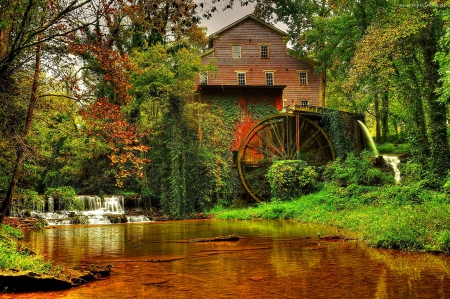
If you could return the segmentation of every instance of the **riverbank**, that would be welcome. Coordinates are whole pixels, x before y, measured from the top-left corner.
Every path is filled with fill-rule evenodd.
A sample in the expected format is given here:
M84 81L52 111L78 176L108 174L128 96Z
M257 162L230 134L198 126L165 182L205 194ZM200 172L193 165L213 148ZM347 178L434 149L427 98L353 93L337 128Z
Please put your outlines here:
M324 185L321 190L291 201L262 203L244 208L217 207L210 211L211 217L218 219L260 220L288 219L306 223L323 224L342 228L341 234L346 238L355 238L373 247L380 248L439 253L450 253L450 197L447 193L430 190L426 188L420 183L404 185L362 186L354 184L344 187L330 183ZM88 281L97 274L86 274L85 270L64 269L53 264L41 256L23 246L20 240L22 232L4 224L0 231L0 275L16 276L17 282L24 277L33 277L40 280L42 288L44 279L50 281L54 278L65 281L64 287L70 287ZM40 226L34 223L30 227Z
M290 219L307 223L325 224L341 228L351 237L355 237L373 247L411 251L437 252L450 253L450 199L447 194L425 189L421 184L411 184L407 186L393 185L378 187L351 185L344 188L329 184L319 191L292 201L284 202L261 203L255 206L244 208L234 209L218 207L211 211L217 219L239 219L243 220L256 219L266 220L273 219Z
M2 225L0 229L0 293L7 292L26 292L48 290L58 290L67 289L76 286L108 276L110 272L110 266L98 266L90 265L73 269L65 268L54 264L43 256L38 254L22 244L21 239L23 235L20 229L14 228L9 225Z

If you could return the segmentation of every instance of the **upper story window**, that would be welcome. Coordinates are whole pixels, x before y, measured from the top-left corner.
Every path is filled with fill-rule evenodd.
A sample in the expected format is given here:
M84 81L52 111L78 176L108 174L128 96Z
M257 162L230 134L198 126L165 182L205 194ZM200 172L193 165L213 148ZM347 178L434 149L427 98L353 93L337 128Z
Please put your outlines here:
M233 45L232 48L232 57L235 58L241 58L241 46L239 45Z
M308 85L308 79L307 72L301 71L299 73L299 82L301 86L304 86Z
M200 72L200 85L208 85L208 74L206 72L202 72L201 74Z
M246 74L243 72L239 72L237 73L238 77L238 85L246 85Z
M261 58L269 58L269 46L267 45L261 45L260 48L261 52L260 55L261 53Z
M266 79L266 85L270 86L274 85L274 73L272 72L267 72L265 73Z
M301 100L301 105L300 103L301 107L308 107L309 105L309 101L307 100Z

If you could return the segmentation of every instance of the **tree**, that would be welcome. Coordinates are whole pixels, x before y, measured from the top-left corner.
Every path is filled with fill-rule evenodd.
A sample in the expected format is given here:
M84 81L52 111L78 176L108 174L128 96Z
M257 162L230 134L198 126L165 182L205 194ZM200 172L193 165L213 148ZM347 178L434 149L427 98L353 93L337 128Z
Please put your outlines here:
M39 78L41 71L40 65L41 61L41 45L40 41L41 37L39 37L36 45L35 64L35 68L30 98L23 136L21 136L21 140L25 140L30 134L34 108L37 99L38 91L38 84ZM23 144L18 146L16 156L16 162L12 173L11 182L9 186L8 191L4 200L0 208L0 223L2 223L6 213L11 205L17 184L19 179L25 151L25 145Z
M414 125L409 127L412 144L416 150L416 156L422 163L426 163L427 157L431 156L431 166L437 176L441 178L445 176L450 166L448 162L449 149L446 134L446 103L439 99L438 91L440 86L439 68L435 60L439 47L439 41L443 24L439 7L426 6L423 10L417 10L408 6L392 7L391 13L384 13L369 27L365 36L359 44L353 61L349 80L350 84L358 83L360 87L370 85L374 86L386 85L386 82L394 84L399 91L398 96L403 103L403 107L409 111L409 119Z
M73 1L63 5L39 0L19 1L12 0L1 2L1 14L2 20L0 26L0 99L2 103L12 100L11 94L16 91L14 79L15 73L28 63L29 54L35 57L33 83L30 93L25 123L21 129L21 121L17 127L16 132L17 139L16 161L13 168L7 194L0 208L0 224L3 220L6 212L11 205L15 190L20 177L26 144L25 140L30 134L34 108L38 95L39 78L41 71L42 44L51 41L55 43L62 41L67 41L71 34L89 25L90 21L95 20L106 11L108 5L98 5L91 16L85 9L92 0ZM86 13L80 13L82 20L77 15L81 9ZM36 51L31 54L32 48Z

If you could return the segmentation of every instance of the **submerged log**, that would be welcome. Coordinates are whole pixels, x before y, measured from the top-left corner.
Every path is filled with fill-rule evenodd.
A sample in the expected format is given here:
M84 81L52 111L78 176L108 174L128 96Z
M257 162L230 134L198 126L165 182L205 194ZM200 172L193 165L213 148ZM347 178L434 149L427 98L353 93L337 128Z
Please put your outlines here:
M227 236L222 236L206 238L199 238L191 239L190 238L189 243L200 242L214 242L233 241L238 241L242 238L236 235L229 235Z

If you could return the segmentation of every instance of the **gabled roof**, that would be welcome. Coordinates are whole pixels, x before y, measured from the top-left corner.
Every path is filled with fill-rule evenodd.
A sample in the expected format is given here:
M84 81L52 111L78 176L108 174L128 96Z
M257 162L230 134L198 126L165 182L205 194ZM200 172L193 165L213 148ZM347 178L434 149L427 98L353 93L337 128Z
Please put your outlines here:
M232 28L249 19L253 20L258 23L265 26L266 27L271 30L274 31L283 36L289 35L285 32L267 23L256 17L252 14L250 14L238 20L218 31L210 35L210 39L214 39L219 35L228 30Z

